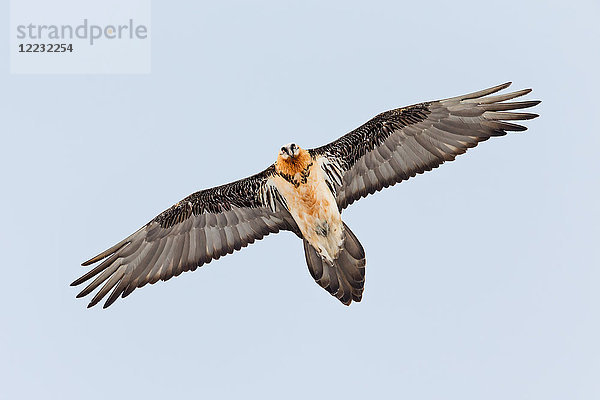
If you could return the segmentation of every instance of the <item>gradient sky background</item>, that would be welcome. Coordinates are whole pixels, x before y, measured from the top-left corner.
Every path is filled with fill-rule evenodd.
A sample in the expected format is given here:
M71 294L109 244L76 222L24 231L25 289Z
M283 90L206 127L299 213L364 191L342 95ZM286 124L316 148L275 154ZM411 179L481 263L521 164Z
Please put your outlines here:
M599 3L595 1L547 2L314 2L153 2L151 75L9 75L8 40L0 41L2 140L0 164L2 179L0 247L3 256L0 288L0 399L207 398L261 398L546 399L600 399L600 303L598 115L600 110ZM527 98L544 100L535 110L541 117L526 124L531 130L486 142L454 162L356 203L342 216L364 245L367 255L367 279L363 302L346 308L317 285L307 271L300 241L289 233L278 234L184 276L140 290L107 310L86 308L69 283L85 271L78 264L130 234L166 208L192 192L254 174L274 161L278 147L293 140L305 148L327 143L389 108L466 93L511 80L514 89L535 88Z

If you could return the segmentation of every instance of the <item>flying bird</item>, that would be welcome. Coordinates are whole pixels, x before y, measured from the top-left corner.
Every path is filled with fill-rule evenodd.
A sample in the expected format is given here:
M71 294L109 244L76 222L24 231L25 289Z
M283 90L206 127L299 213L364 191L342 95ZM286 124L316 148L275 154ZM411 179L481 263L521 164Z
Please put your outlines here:
M86 266L100 263L70 285L76 286L93 279L76 297L83 297L98 289L87 307L93 307L111 292L103 307L108 307L120 297L126 297L136 289L190 271L281 230L291 231L303 240L305 256L310 273L318 284L346 305L361 301L365 282L365 252L359 240L341 218L341 212L358 199L437 167L491 137L504 135L509 131L525 131L526 127L507 121L532 119L539 115L513 111L536 106L540 101L507 101L530 93L531 89L490 96L510 86L510 82L484 90L443 100L426 102L383 112L356 129L328 144L314 149L304 149L292 142L279 149L276 162L260 173L235 182L197 192L185 198L163 212L130 236L82 264Z

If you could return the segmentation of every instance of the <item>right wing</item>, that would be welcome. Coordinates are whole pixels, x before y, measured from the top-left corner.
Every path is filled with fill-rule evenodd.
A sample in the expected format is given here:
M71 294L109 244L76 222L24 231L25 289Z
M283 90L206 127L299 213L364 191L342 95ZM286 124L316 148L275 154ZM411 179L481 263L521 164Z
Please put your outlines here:
M192 271L206 263L246 246L267 235L282 230L289 230L299 234L297 226L288 210L283 198L268 180L274 173L274 165L264 171L251 177L221 186L197 192L187 197L162 213L136 232L107 250L82 264L87 266L103 260L100 264L73 282L70 286L76 286L91 279L96 278L76 296L84 297L104 284L91 300L88 307L95 305L113 290L103 307L109 307L119 296L125 297L136 289L159 280L165 281L186 271Z

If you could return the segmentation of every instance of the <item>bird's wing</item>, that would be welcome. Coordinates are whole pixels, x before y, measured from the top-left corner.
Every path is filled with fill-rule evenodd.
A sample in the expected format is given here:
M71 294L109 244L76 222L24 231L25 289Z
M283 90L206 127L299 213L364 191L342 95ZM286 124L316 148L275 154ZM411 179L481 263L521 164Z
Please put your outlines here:
M481 91L448 99L422 103L381 113L363 125L329 144L309 151L325 171L328 184L336 196L339 209L343 209L362 197L437 167L446 161L450 161L470 148L491 137L505 135L507 131L523 131L527 128L507 121L532 119L539 115L528 113L520 113L511 111L536 106L540 101L505 102L529 93L531 88L510 93L488 96L509 86L510 82Z
M194 193L165 211L127 238L82 264L86 266L103 261L70 285L75 286L95 278L77 297L84 297L103 284L87 307L95 306L112 288L112 292L103 307L108 307L120 296L125 297L137 288L176 276L185 271L195 270L199 266L246 246L267 235L282 230L290 230L299 234L298 228L290 214L283 198L269 180L275 171L273 165L257 175L228 184Z

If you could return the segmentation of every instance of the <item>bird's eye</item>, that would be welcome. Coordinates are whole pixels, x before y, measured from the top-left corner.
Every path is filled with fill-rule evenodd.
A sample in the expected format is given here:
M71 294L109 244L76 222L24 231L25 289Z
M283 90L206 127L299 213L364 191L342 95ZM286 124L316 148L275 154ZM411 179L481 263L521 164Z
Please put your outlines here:
M283 152L285 152L285 147L282 147L280 151Z

